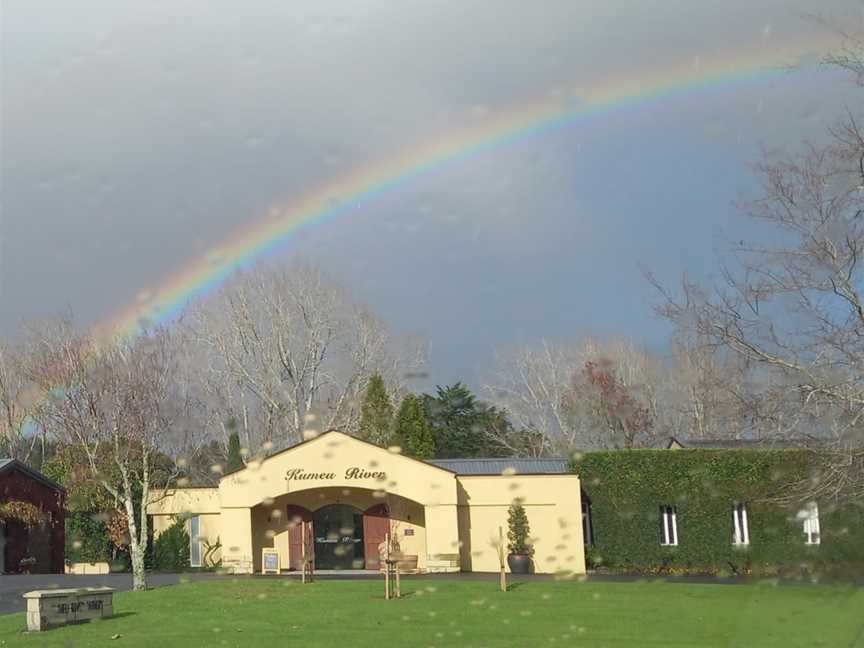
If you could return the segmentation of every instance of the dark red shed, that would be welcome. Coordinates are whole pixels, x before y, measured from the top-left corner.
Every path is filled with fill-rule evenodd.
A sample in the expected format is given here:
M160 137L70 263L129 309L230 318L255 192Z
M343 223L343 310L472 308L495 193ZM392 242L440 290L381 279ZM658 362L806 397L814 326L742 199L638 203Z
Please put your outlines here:
M0 573L64 573L65 518L64 507L65 491L62 487L35 470L14 459L0 459Z

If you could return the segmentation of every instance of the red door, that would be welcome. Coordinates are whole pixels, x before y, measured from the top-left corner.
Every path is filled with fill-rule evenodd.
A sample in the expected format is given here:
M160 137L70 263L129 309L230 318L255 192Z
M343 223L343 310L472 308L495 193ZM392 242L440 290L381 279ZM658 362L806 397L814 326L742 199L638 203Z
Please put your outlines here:
M379 566L379 545L386 540L386 535L390 530L390 523L389 512L385 504L380 504L367 509L363 515L363 529L364 547L365 569L370 570L377 570Z
M312 513L303 507L292 505L287 505L287 517L289 528L289 569L296 570L302 569L302 522L312 522Z

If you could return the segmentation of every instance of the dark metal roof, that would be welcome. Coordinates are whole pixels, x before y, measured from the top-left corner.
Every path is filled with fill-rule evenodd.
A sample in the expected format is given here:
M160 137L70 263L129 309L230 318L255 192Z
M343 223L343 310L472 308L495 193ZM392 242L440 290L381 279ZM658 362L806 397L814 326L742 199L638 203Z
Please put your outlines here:
M560 457L551 457L549 458L475 458L431 459L426 461L431 464L454 472L458 475L499 475L503 473L513 471L517 474L566 474L570 472L568 459Z
M0 459L0 474L8 470L17 469L32 478L40 482L53 489L65 492L65 488L47 477L41 473L31 468L25 464L15 459L6 459Z

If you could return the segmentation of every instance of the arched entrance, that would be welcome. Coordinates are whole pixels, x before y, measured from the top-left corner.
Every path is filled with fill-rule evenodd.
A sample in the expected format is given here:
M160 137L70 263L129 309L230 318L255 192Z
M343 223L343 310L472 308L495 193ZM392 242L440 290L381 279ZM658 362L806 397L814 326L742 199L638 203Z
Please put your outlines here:
M313 514L313 528L315 547L315 569L364 569L363 516L360 510L345 504L331 504L318 509Z

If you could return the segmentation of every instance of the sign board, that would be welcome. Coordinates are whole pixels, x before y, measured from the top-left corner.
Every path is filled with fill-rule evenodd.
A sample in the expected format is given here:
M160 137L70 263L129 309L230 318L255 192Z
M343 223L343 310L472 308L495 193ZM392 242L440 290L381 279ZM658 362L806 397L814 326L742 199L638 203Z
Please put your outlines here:
M280 559L278 550L274 548L262 548L262 574L274 574L278 575L280 572Z
M105 587L90 588L39 590L28 592L23 595L27 602L27 623L28 631L35 632L75 622L97 618L106 618L113 615L113 588Z
M408 528L404 530L404 535L407 536L413 536L414 534L414 529L410 528Z

